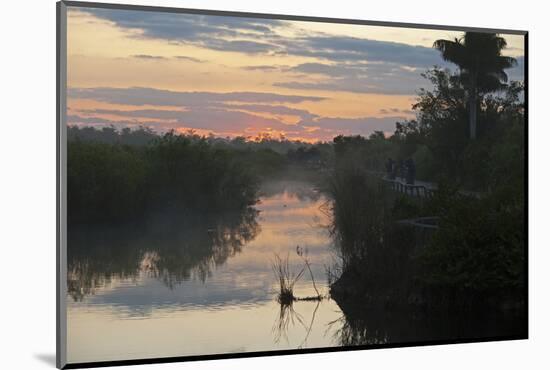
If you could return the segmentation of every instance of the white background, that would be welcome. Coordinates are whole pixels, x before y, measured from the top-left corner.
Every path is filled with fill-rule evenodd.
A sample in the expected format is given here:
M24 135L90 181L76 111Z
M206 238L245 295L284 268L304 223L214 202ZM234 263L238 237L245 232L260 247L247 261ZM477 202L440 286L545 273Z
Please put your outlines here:
M1 10L0 57L0 166L0 300L0 367L6 369L53 368L55 349L55 44L55 0L12 0L3 2ZM511 2L488 0L469 1L431 0L427 1L395 0L380 1L342 0L268 0L264 1L242 0L146 1L126 0L135 4L175 6L182 7L390 21L530 30L529 70L530 178L530 244L530 340L521 341L438 346L293 356L271 357L140 366L134 369L279 369L283 368L322 369L360 368L383 369L400 368L413 369L490 369L549 368L550 333L549 276L550 245L548 241L550 169L547 150L550 145L549 94L549 14L542 2Z

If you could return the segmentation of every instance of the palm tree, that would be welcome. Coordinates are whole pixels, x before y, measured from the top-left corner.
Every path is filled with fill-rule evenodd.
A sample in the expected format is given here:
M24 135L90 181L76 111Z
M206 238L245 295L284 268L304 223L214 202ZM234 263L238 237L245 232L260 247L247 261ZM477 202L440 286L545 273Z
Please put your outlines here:
M443 59L457 65L460 70L460 80L468 91L469 120L470 138L475 140L476 134L478 101L481 94L498 90L504 87L508 79L504 70L518 65L516 59L502 55L502 50L506 48L507 44L505 39L493 33L466 32L463 37L452 40L438 39L432 46L440 51Z

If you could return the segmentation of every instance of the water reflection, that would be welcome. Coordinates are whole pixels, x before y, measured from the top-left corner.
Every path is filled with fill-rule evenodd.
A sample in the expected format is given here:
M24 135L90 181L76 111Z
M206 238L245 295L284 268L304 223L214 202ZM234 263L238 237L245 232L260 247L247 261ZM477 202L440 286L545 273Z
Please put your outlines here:
M135 282L138 278L155 277L171 288L189 279L197 279L204 283L211 274L212 268L223 264L229 258L240 252L243 246L255 238L259 231L259 226L256 219L259 212L251 207L239 213L212 216L198 215L194 218L164 217L164 222L150 221L146 226L136 227L121 227L103 228L83 227L69 232L68 271L68 292L74 300L82 300L86 295L93 294L99 288L107 286L114 280L129 280Z
M178 356L388 343L403 343L443 339L476 338L517 334L523 321L499 316L495 313L490 317L463 317L423 314L419 312L391 312L335 297L318 301L296 301L291 305L280 305L277 301L277 283L271 268L274 252L285 257L288 253L290 266L295 269L303 267L303 259L296 254L297 245L307 250L314 280L321 295L328 295L327 269L333 262L335 246L327 226L331 221L323 210L329 200L310 184L296 181L282 181L265 184L260 201L256 207L241 213L210 218L198 215L173 221L176 217L158 216L144 228L71 230L69 242L68 355L69 362L105 361L170 356ZM308 297L316 295L310 275L306 273L294 287L295 297Z
M195 218L178 223L154 222L146 229L118 231L100 230L71 233L68 314L69 360L75 362L170 356L176 356L332 346L336 344L332 329L327 333L327 324L342 315L335 302L327 299L320 302L299 301L295 303L292 311L282 311L276 299L275 280L271 267L274 253L290 256L290 264L297 269L304 262L296 253L296 245L307 248L313 276L321 294L329 293L325 267L331 263L332 240L326 227L329 221L321 209L328 200L310 184L297 181L280 181L267 184L262 188L260 201L252 212L213 221ZM295 286L296 296L307 297L315 294L308 273ZM276 328L283 318L279 339ZM285 316L290 320L284 325Z
M524 322L521 315L495 312L483 314L476 313L470 314L444 313L445 312L433 313L421 312L417 310L401 311L396 311L358 307L344 307L344 313L338 319L330 323L328 327L335 328L332 332L335 343L343 346L364 345L418 343L424 341L451 340L461 340L519 336L525 334Z
M268 199L280 194L284 194L301 202L317 202L324 195L310 183L302 181L297 181L287 180L285 181L272 181L264 183L260 190L260 196Z
M275 320L272 332L274 336L274 343L280 343L282 339L288 343L289 341L288 333L290 329L296 326L299 326L303 328L305 332L303 340L296 348L303 348L307 347L307 341L310 335L315 322L317 312L321 304L321 300L318 300L309 320L294 309L294 304L284 304L280 303L280 310ZM330 324L338 320L333 320Z

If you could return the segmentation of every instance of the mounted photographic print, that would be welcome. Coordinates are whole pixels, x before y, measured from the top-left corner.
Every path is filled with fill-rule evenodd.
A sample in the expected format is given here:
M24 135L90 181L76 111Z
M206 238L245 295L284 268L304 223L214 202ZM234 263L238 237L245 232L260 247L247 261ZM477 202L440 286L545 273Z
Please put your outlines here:
M527 68L527 32L320 18L74 2L60 2L58 8L58 365L62 368L333 351L527 338Z

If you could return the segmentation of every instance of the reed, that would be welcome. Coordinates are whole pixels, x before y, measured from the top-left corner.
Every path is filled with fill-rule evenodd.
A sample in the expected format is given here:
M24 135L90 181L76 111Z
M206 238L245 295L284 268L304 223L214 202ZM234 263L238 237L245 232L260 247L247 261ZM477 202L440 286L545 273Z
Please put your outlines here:
M272 263L272 268L279 283L279 293L277 298L279 303L283 305L289 305L296 301L296 297L294 295L294 286L299 279L303 276L306 267L304 265L297 274L293 272L290 266L288 252L285 258L281 258L276 252Z

